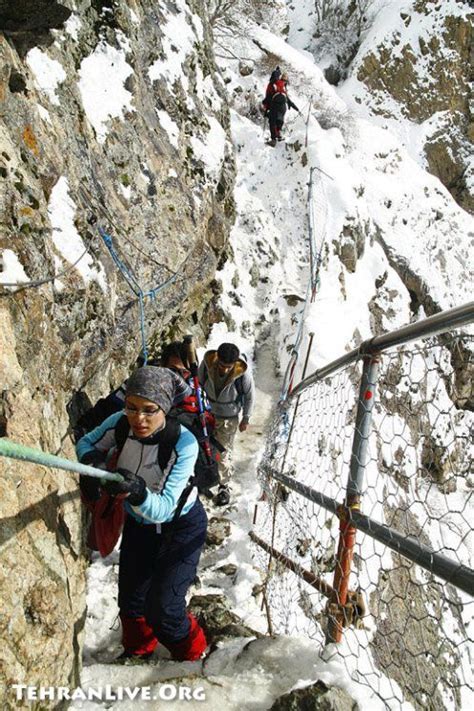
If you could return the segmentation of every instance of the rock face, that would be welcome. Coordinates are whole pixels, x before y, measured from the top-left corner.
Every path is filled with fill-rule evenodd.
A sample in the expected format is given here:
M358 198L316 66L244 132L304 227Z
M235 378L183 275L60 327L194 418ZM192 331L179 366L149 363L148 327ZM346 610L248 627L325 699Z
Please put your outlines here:
M371 609L379 620L371 648L378 668L397 681L414 708L420 710L427 707L422 699L430 698L431 708L447 708L443 697L446 692L452 696L451 708L462 708L456 673L460 669L461 660L455 645L440 632L440 621L445 613L446 597L439 584L430 583L422 586L413 579L413 566L403 557L393 554L394 568L380 575L377 593L371 597ZM390 511L398 531L421 538L427 546L430 542L423 535L416 517L405 511L392 511ZM449 605L458 625L462 628L459 599L456 588L450 587ZM387 646L387 639L392 640Z
M257 631L253 630L243 623L241 619L231 611L229 603L225 595L207 594L209 595L196 595L191 598L190 603L190 609L197 618L204 629L208 643L215 645L218 641L226 638L239 637L252 637L261 638L263 635Z
M474 125L470 107L471 95L473 14L469 9L469 3L439 3L432 0L413 0L410 7L406 3L402 12L390 12L390 30L377 38L377 49L362 49L354 64L353 71L358 80L369 90L364 98L356 99L369 105L373 113L395 118L401 116L418 125L423 136L421 149L424 155L428 169L440 179L460 205L470 212L474 212L472 151L470 145L474 136Z
M272 711L356 711L360 708L357 703L343 690L335 687L328 687L321 680L309 686L292 691L282 696L275 701L271 708Z
M228 231L233 218L234 161L228 134L229 120L222 82L215 70L208 25L201 3L181 0L171 5L125 0L112 4L93 0L41 3L0 3L0 96L2 107L0 122L0 282L14 285L0 287L0 428L13 440L74 459L69 425L87 405L121 383L141 350L141 318L149 349L188 330L200 336L213 318L213 278L218 260L224 258ZM78 672L84 615L85 564L80 504L75 476L2 458L2 529L0 567L2 606L0 621L1 682L74 686ZM97 228L111 235L119 270ZM3 708L18 705L7 693Z

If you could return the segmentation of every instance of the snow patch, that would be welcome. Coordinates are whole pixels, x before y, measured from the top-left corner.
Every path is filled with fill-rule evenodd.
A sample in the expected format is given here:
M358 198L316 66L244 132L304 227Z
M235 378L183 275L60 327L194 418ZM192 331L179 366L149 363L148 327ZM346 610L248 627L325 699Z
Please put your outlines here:
M74 41L77 41L81 27L82 27L82 22L80 18L77 14L72 14L69 18L64 25L64 30L71 36Z
M129 6L128 7L128 8L130 16L131 19L134 24L140 24L140 19L133 9Z
M131 188L130 186L126 186L122 184L120 184L119 187L124 197L128 200L130 200L131 196Z
M180 131L178 125L174 122L166 111L155 109L158 116L161 127L165 130L168 135L169 141L171 145L178 149L179 147L179 137Z
M200 160L205 164L207 174L214 180L218 180L225 156L225 151L227 139L226 134L220 123L211 115L206 117L210 127L209 131L204 138L191 137L191 144L195 157Z
M189 81L184 71L183 65L188 55L193 51L196 38L191 25L191 19L195 16L191 15L184 0L178 0L174 3L177 11L176 15L168 15L168 21L159 27L163 33L162 42L162 53L165 59L156 61L149 67L148 76L152 82L163 77L170 86L179 79L186 94L189 89ZM197 24L195 30L199 33L200 28Z
M40 116L43 120L52 125L52 121L49 113L46 108L39 104L37 104L37 109Z
M48 213L52 228L52 237L55 247L61 255L69 264L74 265L86 284L93 280L97 281L103 292L107 291L106 275L102 266L96 267L92 258L88 253L82 239L75 226L74 221L76 206L69 194L69 187L67 177L61 176L52 190L48 206Z
M133 95L124 86L124 82L134 71L126 61L124 49L118 50L105 43L100 43L92 53L82 61L79 71L80 80L78 84L87 117L94 128L99 143L104 143L109 129L107 123L112 118L118 118L123 119L125 111L133 111L132 103Z
M46 53L35 47L28 52L26 56L26 61L34 75L34 81L37 87L47 95L52 104L56 105L60 105L59 97L55 94L58 87L66 78L66 74L60 62L49 57Z
M19 260L18 256L10 249L4 249L0 254L0 284L11 284L15 285L29 282L30 280L27 276L22 265Z

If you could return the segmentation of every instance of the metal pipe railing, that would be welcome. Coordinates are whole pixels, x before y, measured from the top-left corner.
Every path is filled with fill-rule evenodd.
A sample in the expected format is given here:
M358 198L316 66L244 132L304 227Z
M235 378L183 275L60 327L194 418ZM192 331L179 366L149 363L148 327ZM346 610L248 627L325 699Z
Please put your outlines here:
M395 552L401 555L445 581L474 597L474 571L462 564L454 562L423 544L409 537L403 535L361 513L339 503L333 499L287 476L267 467L262 467L263 471L270 473L273 479L277 480L293 491L333 513L344 513L354 526L376 540L382 543Z
M383 335L366 340L360 346L330 363L322 368L317 370L299 383L287 397L291 399L301 394L306 388L332 374L344 367L360 359L365 355L381 352L390 348L407 343L414 340L447 332L470 324L474 322L474 300L461 306L436 314L421 321L407 325Z
M253 532L249 532L249 536L252 541L259 545L262 549L271 554L272 558L284 565L288 569L295 573L316 590L320 592L327 597L331 597L334 593L333 587L329 584L325 582L322 578L307 570L300 565L291 560L290 558L267 543L260 538Z
M362 496L364 492L364 480L375 395L380 363L378 355L366 355L364 359L364 365L360 385L349 474L346 490L345 505L347 509L340 512L340 530L333 585L334 593L331 600L334 613L329 618L326 639L328 643L341 641L344 624L344 607L347 602L349 590L349 582L356 539L356 528L352 519L348 514L349 510L359 510Z

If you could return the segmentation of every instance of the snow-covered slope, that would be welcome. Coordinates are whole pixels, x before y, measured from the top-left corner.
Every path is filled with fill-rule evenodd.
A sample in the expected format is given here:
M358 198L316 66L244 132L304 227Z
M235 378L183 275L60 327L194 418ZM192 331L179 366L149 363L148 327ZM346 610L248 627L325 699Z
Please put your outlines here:
M317 321L317 347L311 365L316 366L336 356L356 339L401 325L414 317L459 305L471 299L472 263L468 257L474 241L472 217L458 207L442 184L417 164L392 132L352 113L325 81L320 70L309 59L266 30L257 28L252 33L262 52L250 41L241 50L244 56L253 56L258 71L244 78L234 73L228 87L236 95L233 131L238 154L239 174L236 197L242 206L233 234L234 247L242 256L240 273L249 270L254 260L260 268L265 264L258 255L262 244L277 250L267 283L256 285L269 312L276 307L278 320L282 317L281 300L290 291L304 299L307 282L307 184L311 168L315 168L316 224L321 227L320 240L324 238L320 293L312 312ZM290 95L302 113L287 112L286 142L273 149L264 145L262 121L256 121L251 109L263 93L267 78L261 69L268 65L266 54L276 58L290 74ZM250 294L246 282L233 290L245 303L241 312L233 310L233 318L243 323ZM226 288L229 284L234 266L228 262L221 273ZM371 312L377 303L384 314L383 324L376 323ZM292 337L285 324L281 344ZM224 304L229 307L232 299L224 296ZM229 74L233 62L227 61L226 70Z
M221 303L227 318L214 327L207 345L213 347L223 340L233 340L251 358L254 354L259 406L250 431L238 437L234 509L224 512L231 523L231 535L222 548L204 552L201 568L201 595L223 590L242 619L256 630L266 632L266 620L251 591L261 579L248 552L247 534L259 492L255 473L263 443L262 433L272 404L276 401L306 295L309 273L307 186L312 173L316 238L323 257L316 300L306 314L303 343L305 351L309 331L316 334L309 362L310 370L325 364L370 335L386 331L433 312L461 304L471 297L471 281L466 272L472 240L472 221L436 178L426 173L394 133L365 117L359 119L336 93L307 53L298 51L268 30L249 25L245 41L241 35L228 43L231 52L220 62L232 106L232 132L237 164L235 196L237 215L231 238L232 255L217 275L223 285ZM158 693L158 683L178 677L204 687L209 709L214 707L217 697L214 687L218 683L219 708L268 708L281 693L319 678L347 689L363 708L384 708L382 701L349 679L344 664L307 661L318 651L302 638L258 641L244 653L245 641L224 642L203 665L176 665L159 652L157 666L129 670L101 664L117 651L118 634L107 632L115 612L110 584L115 585L114 559L105 567L97 561L91 569L90 610L86 664L82 679L83 686L105 683L149 685ZM273 148L266 145L263 121L256 108L275 60L290 73L290 95L302 113L287 113L286 141ZM238 567L233 581L226 578L217 569L228 562ZM239 59L254 68L248 76L239 74ZM73 708L92 709L101 704L76 704ZM295 668L289 659L300 660Z

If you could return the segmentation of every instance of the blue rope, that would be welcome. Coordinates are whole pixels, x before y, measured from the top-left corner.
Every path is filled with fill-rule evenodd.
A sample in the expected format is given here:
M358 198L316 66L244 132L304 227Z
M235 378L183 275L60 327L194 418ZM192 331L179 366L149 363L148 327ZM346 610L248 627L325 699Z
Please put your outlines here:
M313 184L312 173L313 169L311 169L310 176L308 200L309 210L309 236L310 258L310 271L305 300L299 315L299 319L297 332L290 359L287 366L283 380L279 401L281 403L285 402L288 396L291 378L299 358L299 353L302 341L306 314L309 303L313 302L317 291L320 286L320 270L322 262L322 252L325 241L324 235L318 250L318 245L316 240L314 226Z
M148 361L148 354L145 312L145 299L148 298L154 302L158 293L175 281L178 275L175 274L156 287L144 292L137 279L119 256L113 245L112 237L99 226L99 232L114 262L123 275L133 293L138 297L140 321L140 329L142 345L142 355L145 366Z
M143 293L139 293L139 298L140 327L142 342L142 356L144 361L144 365L147 366L148 356L148 352L146 334L145 308L144 305L144 297Z
M144 293L144 297L148 297L152 300L155 300L157 294L169 285L173 283L177 279L178 274L174 274L174 275L170 277L164 282L158 286Z
M133 292L138 296L142 291L141 287L136 279L125 264L120 258L113 245L112 239L103 229L99 227L99 232L111 255L113 260L124 276Z

